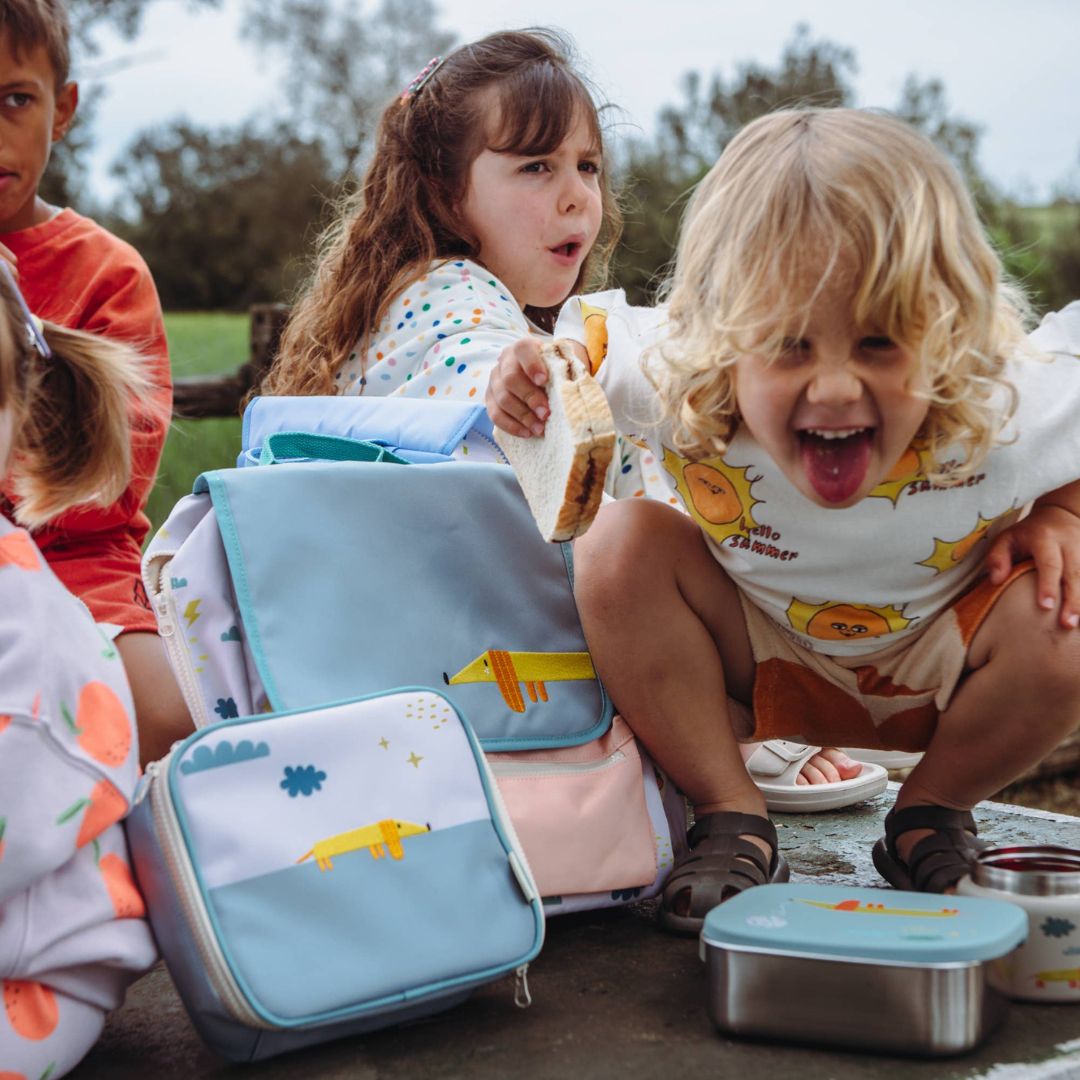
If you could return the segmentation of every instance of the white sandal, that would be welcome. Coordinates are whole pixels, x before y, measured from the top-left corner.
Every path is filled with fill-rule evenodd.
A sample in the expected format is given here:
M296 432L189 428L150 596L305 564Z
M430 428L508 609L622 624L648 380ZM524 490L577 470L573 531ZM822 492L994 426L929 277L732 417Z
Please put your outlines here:
M887 770L880 764L862 762L862 772L854 778L818 784L799 785L795 782L805 762L823 749L792 741L775 739L760 743L745 763L755 783L765 796L769 811L790 812L818 812L838 809L871 798L885 790L888 780Z
M913 768L922 758L922 752L912 752L844 747L843 752L853 759L861 762L881 765L888 770Z

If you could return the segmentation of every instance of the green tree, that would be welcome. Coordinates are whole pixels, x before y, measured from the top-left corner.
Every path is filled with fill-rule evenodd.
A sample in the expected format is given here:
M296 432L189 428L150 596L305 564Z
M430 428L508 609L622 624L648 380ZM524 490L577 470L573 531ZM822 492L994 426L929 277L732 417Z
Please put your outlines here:
M76 203L85 204L86 157L93 144L93 127L104 86L93 84L93 75L80 88L80 104L73 124L65 138L54 146L40 190L45 201L62 206ZM146 9L155 0L67 0L71 31L71 50L75 77L81 78L80 70L87 62L100 56L101 49L96 34L107 25L119 32L128 41L137 35ZM222 0L186 0L188 7L219 7Z
M622 197L626 218L623 240L614 265L615 275L633 303L651 303L673 256L680 217L691 189L715 161L735 133L752 120L779 107L803 104L834 106L850 104L854 96L849 77L858 71L853 50L825 41L814 41L807 26L799 25L774 70L755 63L741 64L730 82L717 73L706 82L699 73L689 72L683 80L684 102L661 110L656 140L631 142L620 170L623 174Z
M384 0L372 14L364 14L355 0L251 0L245 16L245 32L262 50L279 52L285 57L284 86L293 121L307 134L320 139L339 178L353 174L369 149L382 110L433 55L446 55L455 37L437 27L437 13L432 0Z
M246 309L251 303L284 299L295 289L310 228L317 222L332 189L327 158L318 140L301 139L284 124L264 133L247 124L238 128L209 131L181 121L140 134L113 170L123 182L137 212L133 223L116 222L113 227L140 250L150 266L166 310Z
M677 236L678 222L690 191L715 161L737 131L756 118L778 108L801 105L825 107L850 106L856 102L851 77L858 72L854 51L832 42L814 40L808 27L800 24L783 51L777 68L751 63L740 65L731 81L716 73L706 82L699 73L690 72L683 81L683 103L661 110L655 141L632 143L623 165L627 224L616 266L617 277L635 302L651 302L669 267ZM951 157L969 185L988 222L996 221L998 197L977 164L977 152L981 130L977 125L949 114L944 86L940 80L921 81L909 75L894 112L933 139Z

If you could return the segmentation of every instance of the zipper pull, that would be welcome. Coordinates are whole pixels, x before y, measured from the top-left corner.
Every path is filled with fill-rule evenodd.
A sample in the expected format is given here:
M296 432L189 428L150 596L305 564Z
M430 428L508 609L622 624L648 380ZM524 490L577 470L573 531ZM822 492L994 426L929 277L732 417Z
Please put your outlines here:
M168 602L163 594L156 598L154 603L158 624L158 634L163 637L169 637L173 635L174 631L174 626L169 616L169 609Z
M522 1009L528 1008L532 1004L532 1000L528 986L527 977L528 963L519 967L515 971L515 995L514 1000L516 1006Z
M157 776L161 762L159 761L153 761L148 763L142 775L139 779L132 801L132 807L139 805L145 798L149 791L151 785Z

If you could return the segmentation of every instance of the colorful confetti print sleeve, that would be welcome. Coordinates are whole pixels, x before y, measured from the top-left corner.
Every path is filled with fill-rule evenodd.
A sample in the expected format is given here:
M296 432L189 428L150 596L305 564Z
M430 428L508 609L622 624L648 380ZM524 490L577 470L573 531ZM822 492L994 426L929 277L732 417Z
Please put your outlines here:
M482 401L489 376L503 348L522 337L537 333L505 287L485 269L467 259L436 263L429 272L407 288L396 298L369 346L363 366L355 353L337 375L340 393L385 396L397 395L422 398Z
M105 1011L120 1005L126 985L153 963L156 955L142 899L134 884L120 819L126 814L138 774L130 695L118 653L99 631L85 608L58 582L27 533L0 522L0 979L4 1008L0 1021L0 1075L59 1076L76 1065L100 1034Z

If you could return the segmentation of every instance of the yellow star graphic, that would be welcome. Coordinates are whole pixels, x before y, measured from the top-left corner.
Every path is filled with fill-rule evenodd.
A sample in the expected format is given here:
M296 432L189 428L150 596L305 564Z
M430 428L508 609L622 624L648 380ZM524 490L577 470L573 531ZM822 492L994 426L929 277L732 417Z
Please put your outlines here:
M415 754L415 752L412 752L407 759L408 763L412 764L414 767L418 768L420 762L424 758Z
M384 737L379 739L378 745L385 750L389 748L389 741Z

